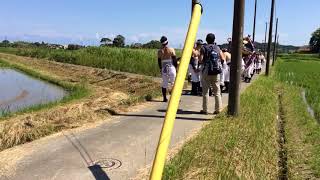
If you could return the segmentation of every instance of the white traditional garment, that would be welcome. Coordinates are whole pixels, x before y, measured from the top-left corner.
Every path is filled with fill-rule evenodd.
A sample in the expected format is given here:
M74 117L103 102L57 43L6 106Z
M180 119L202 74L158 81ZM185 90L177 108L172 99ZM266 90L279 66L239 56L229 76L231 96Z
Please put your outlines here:
M200 82L200 72L196 72L192 66L193 65L189 64L189 68L188 69L191 74L191 82ZM194 65L197 71L198 69L199 71L198 62L199 62L197 58L194 58Z
M253 58L248 60L250 64L247 64L245 69L244 72L244 77L247 78L252 78L251 76L254 72L255 65L254 60Z
M227 65L231 63L231 54L228 52L223 53L225 54L226 60L222 65L223 76L224 76L223 78L224 82L229 82L230 80L230 67L231 66Z
M202 73L203 69L203 64L199 64L199 68L198 66L199 70L199 75L200 83L200 87L202 87L202 80L203 74L202 76L203 71Z
M265 57L263 55L259 55L258 59L257 68L258 69L262 69L262 63L263 65L265 61Z
M162 80L163 80L162 84L162 88L168 88L170 83L172 85L173 85L175 81L176 75L176 69L173 64L173 61L170 59L166 60L162 60Z

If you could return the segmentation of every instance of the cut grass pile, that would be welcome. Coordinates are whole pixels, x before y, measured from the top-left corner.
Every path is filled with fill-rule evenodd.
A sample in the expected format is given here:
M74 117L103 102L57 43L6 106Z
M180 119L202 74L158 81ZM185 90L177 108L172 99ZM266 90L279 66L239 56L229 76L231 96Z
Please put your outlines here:
M55 61L60 62L72 64L81 65L118 71L127 72L151 76L160 76L157 60L157 50L153 49L133 49L125 48L103 47L89 47L83 49L71 51L69 50L60 50L41 48L0 48L0 52L19 55L20 56L34 57L35 58L44 59L44 58ZM182 52L177 51L178 57Z

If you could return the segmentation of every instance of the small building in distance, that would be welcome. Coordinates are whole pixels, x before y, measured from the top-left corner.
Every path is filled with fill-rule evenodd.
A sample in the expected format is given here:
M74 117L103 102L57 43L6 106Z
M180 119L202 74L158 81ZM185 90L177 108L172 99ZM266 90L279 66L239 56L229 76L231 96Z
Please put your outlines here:
M311 49L309 45L304 45L306 46L302 46L296 51L299 53L311 53Z

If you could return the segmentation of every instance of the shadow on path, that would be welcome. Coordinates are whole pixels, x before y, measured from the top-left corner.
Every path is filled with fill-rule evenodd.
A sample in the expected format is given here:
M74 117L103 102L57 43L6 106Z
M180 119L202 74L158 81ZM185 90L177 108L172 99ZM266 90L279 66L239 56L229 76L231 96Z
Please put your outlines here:
M163 119L166 117L162 115L148 115L144 114L146 115L136 114L116 114L113 116L119 116L130 117L134 117L149 118L158 118ZM200 118L184 117L176 117L177 120L195 121L209 121L213 119Z
M72 133L68 134L70 135L64 134L63 134L66 138L79 153L82 158L85 162L88 168L91 172L95 178L97 180L110 180L110 179L106 173L101 167L101 166L94 164L94 162L89 154L85 148L75 135Z
M191 114L197 115L201 115L201 113L197 111L187 111L180 109L178 109L177 114L186 115L193 115ZM160 112L165 113L166 113L167 110L163 109L160 109L156 111Z

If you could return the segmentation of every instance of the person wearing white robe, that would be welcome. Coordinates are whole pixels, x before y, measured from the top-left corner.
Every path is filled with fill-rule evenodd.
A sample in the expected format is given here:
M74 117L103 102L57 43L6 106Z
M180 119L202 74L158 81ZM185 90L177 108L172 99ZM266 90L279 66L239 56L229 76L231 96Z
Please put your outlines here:
M246 57L245 60L245 66L244 75L245 81L246 83L250 83L251 81L252 76L254 69L254 56L252 55L250 55Z
M225 55L226 60L222 63L222 77L223 75L222 80L223 80L222 83L224 84L224 88L226 88L222 91L226 93L230 90L229 89L230 76L231 54L226 50L228 49L224 49L222 50L224 55Z

